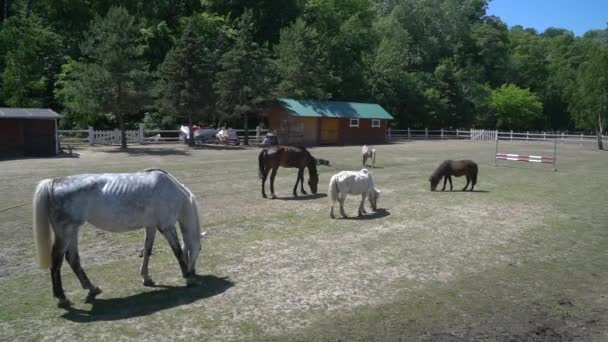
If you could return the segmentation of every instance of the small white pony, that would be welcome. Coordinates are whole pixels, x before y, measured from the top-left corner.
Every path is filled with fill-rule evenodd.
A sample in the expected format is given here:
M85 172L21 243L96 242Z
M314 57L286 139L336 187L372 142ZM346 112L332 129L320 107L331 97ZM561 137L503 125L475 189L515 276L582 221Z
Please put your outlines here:
M345 219L347 216L344 211L344 202L348 194L358 195L362 195L362 199L358 211L358 215L361 216L365 213L364 202L367 196L373 211L377 211L377 202L381 192L375 188L374 182L367 169L363 169L359 172L351 171L343 171L332 176L329 185L329 194L331 201L331 206L330 217L334 219L334 207L337 200L340 204L340 213Z
M375 167L376 149L371 146L364 145L362 149L362 163L364 167L368 166L366 165L367 159L371 159L372 164L371 165L372 169L373 168Z
M61 280L61 268L64 256L84 288L89 290L87 301L92 301L102 290L93 285L81 267L78 249L78 228L85 222L110 232L125 232L145 227L145 238L143 260L140 272L145 286L155 285L148 273L148 263L157 229L166 238L177 259L183 275L189 285L195 282L195 265L200 252L200 226L196 198L188 189L167 172L159 169L149 169L141 172L117 174L84 174L44 180L37 185L33 200L34 238L40 269L50 269L53 291L60 307L67 307L72 305L65 295ZM183 249L180 245L175 226L178 221L184 244Z

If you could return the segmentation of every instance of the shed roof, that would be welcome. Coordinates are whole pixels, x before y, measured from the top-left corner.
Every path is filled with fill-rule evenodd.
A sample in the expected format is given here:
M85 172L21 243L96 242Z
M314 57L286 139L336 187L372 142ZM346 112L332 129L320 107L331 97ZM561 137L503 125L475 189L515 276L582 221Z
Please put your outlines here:
M58 119L62 117L53 110L44 108L0 108L0 118L9 118L32 119Z
M381 119L393 119L393 116L386 111L383 107L377 104L369 103L343 102L333 101L302 100L298 100L287 98L277 98L279 104L290 114L296 116L313 117L348 118Z

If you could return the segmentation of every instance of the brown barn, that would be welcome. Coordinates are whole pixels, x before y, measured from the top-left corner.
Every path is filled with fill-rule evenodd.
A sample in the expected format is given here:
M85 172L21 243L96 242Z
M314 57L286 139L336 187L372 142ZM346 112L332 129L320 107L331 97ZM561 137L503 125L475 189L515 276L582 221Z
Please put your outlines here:
M268 121L268 128L276 133L280 144L301 144L309 146L332 144L348 145L353 144L377 144L386 142L386 132L388 121L394 118L378 104L329 101L297 100L286 98L279 98L266 114Z
M15 156L21 155L30 156L53 156L58 154L58 140L57 121L61 116L50 109L26 108L0 108L0 157Z

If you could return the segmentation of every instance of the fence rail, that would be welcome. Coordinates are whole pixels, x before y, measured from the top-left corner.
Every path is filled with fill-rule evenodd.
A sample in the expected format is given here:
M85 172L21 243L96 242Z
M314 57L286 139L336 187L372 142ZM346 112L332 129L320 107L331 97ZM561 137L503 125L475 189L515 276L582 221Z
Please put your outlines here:
M568 134L561 132L537 132L533 133L529 132L500 131L494 130L476 130L472 129L468 130L432 130L426 129L422 130L404 129L399 130L387 129L387 141L414 140L446 140L455 139L481 141L495 141L496 139L508 141L524 141L535 142L544 141L551 142L555 140L560 143L582 144L593 143L597 142L597 135L575 134ZM608 139L608 135L602 135L603 139Z
M449 130L441 129L437 130L423 129L388 129L385 134L388 142L415 140L459 140L490 141L501 140L505 141L548 142L555 140L559 143L582 144L597 143L597 135L556 133L552 132L523 132L488 130L477 130L473 129L465 130ZM120 130L100 131L91 127L87 130L59 130L60 143L64 145L92 145L97 144L114 145L121 144ZM141 124L138 130L127 130L127 143L158 144L184 142L180 130L145 130ZM249 144L259 144L268 130L262 130L258 136L256 130L249 130ZM245 130L236 128L236 132L242 142L245 135ZM608 139L608 135L603 135L603 139Z
M92 126L87 130L58 130L59 136L60 144L73 146L82 145L93 145L97 144L104 145L119 145L121 142L120 130L95 130ZM181 130L145 130L141 124L138 130L126 130L127 143L154 144L171 143L184 142ZM267 132L267 130L261 130L258 136L256 130L249 130L248 138L250 144L259 144ZM245 130L239 129L234 130L241 141L245 139Z

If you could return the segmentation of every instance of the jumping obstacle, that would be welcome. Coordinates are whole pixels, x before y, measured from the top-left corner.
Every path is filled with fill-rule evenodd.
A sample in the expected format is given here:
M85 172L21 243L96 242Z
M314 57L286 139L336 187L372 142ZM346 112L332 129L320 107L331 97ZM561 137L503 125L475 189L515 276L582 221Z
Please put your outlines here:
M496 150L494 162L494 165L497 166L497 160L514 161L527 162L549 164L553 164L553 171L557 171L556 166L556 160L557 142L558 141L554 140L554 145L553 156L530 155L526 155L510 153L506 153L498 152L499 146L499 141L500 140L496 139Z

